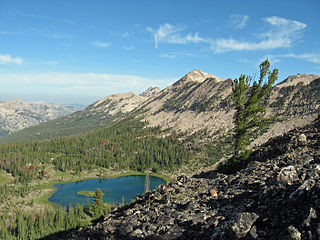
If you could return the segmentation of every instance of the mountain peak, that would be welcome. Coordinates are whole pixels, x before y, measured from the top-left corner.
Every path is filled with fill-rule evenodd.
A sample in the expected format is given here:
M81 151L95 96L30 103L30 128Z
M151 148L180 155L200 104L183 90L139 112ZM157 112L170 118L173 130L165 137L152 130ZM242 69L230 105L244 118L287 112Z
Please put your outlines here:
M179 84L183 82L189 82L191 81L201 83L205 81L206 79L210 78L214 79L218 82L220 82L224 80L212 74L204 72L198 69L194 69L194 70L188 73L174 84L174 85Z
M150 87L147 89L138 96L140 96L150 98L148 97L153 97L157 95L160 91L160 88L158 87Z

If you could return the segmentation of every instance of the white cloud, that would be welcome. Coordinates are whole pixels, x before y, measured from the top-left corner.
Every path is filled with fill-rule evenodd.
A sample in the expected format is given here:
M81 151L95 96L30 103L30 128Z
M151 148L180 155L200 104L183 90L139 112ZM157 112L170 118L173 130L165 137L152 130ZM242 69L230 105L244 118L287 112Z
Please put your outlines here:
M267 57L267 58L272 59L273 62L280 62L280 59L283 58L291 58L300 59L309 62L317 64L320 63L320 53L304 53L300 54L290 53L289 54L285 54L271 55L266 56L264 59Z
M232 22L232 26L233 25L235 29L243 29L245 26L249 18L249 16L247 15L234 14L230 15L230 17Z
M40 15L32 13L27 13L17 9L11 9L13 10L9 10L8 13L9 15L13 15L27 17L38 19L40 19L51 20L52 18L48 16Z
M171 52L169 53L159 55L164 58L175 59L181 57L189 57L193 55L189 53L179 52Z
M8 35L27 36L35 36L48 38L57 39L68 39L72 38L72 35L64 33L56 32L52 32L48 30L42 29L29 28L22 31L11 31L1 30L0 33L2 35Z
M91 43L92 45L97 47L106 48L110 46L110 43L106 42L96 41Z
M30 35L43 37L55 39L68 39L72 37L72 35L58 32L53 32L46 29L28 28L26 32L22 32L18 34L23 35Z
M211 40L211 48L216 52L238 51L249 50L261 50L281 48L288 48L292 46L295 40L301 37L302 31L308 26L304 23L275 16L271 17L266 18L262 19L271 27L268 31L264 33L259 35L261 40L257 42L243 41L232 39L221 39Z
M3 35L20 35L22 34L18 32L8 31L0 31L0 34Z
M18 57L12 57L12 56L8 54L3 54L5 55L0 54L0 64L19 64L19 65L23 64L23 62L22 58Z
M189 33L186 35L181 35L181 33L185 28L185 26L178 25L174 25L167 23L163 24L161 24L158 29L155 30L151 28L147 28L147 31L151 32L153 36L155 44L155 48L158 48L159 44L162 43L182 44L193 43L206 42L206 40L200 37L198 33Z
M308 26L306 24L298 21L292 20L287 19L275 16L271 16L273 17L268 17L263 19L266 23L270 24L272 28L271 30L265 33L261 34L262 38L266 37L270 39L282 39L286 40L288 44L291 44L294 39L301 37L301 34L302 30L306 28Z
M284 57L300 59L305 60L312 63L320 63L320 54L312 53L297 54L289 53L291 54L287 54L282 57Z

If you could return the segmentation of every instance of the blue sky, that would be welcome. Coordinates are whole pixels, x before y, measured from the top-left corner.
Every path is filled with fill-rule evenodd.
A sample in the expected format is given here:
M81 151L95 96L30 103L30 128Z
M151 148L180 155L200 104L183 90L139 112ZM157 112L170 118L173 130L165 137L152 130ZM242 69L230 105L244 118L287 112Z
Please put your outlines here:
M289 75L300 73L308 73L320 74L320 0L272 0L268 1L208 0L125 0L93 0L89 1L81 0L0 0L0 100L19 98L26 101L34 101L41 100L58 103L74 103L89 104L112 93L133 91L139 93L150 86L166 87L193 69L197 69L214 74L222 78L238 78L242 73L258 77L258 67L262 60L268 57L273 68L279 68L279 80L283 80Z

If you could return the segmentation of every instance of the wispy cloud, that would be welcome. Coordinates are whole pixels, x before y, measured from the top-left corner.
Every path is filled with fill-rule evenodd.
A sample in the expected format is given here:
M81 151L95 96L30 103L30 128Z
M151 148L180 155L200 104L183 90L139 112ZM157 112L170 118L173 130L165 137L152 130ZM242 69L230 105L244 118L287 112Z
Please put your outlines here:
M30 36L36 36L48 38L57 39L68 39L72 38L72 35L64 33L56 32L54 32L44 29L29 28L23 31L13 31L1 30L0 33L2 35L11 35Z
M193 43L206 42L206 40L200 37L198 33L193 33L183 34L182 36L181 32L185 29L185 26L178 25L174 25L168 23L162 24L161 24L158 29L148 28L146 29L153 35L155 46L157 49L160 43L165 43L182 44Z
M268 24L270 29L266 32L259 35L260 41L254 42L246 41L242 41L234 39L217 39L211 41L211 48L216 52L238 51L249 50L261 50L281 48L288 48L292 46L295 40L301 37L303 31L307 26L306 24L298 21L292 20L287 19L275 16L271 17L265 18L262 20L267 24Z
M154 39L155 48L158 48L160 44L165 43L177 44L200 43L206 43L210 45L210 49L217 53L232 51L242 51L265 50L291 47L297 39L301 38L303 30L307 28L307 24L294 20L292 20L276 16L270 16L272 17L262 18L263 22L267 25L268 29L264 32L259 34L254 34L257 36L257 41L245 41L232 38L218 38L200 37L198 33L184 33L186 27L181 25L174 25L167 23L160 25L158 29L148 28L147 29L152 35ZM236 19L235 24L235 28L242 29L245 25L249 18L247 15L231 15L230 18Z
M320 53L303 53L301 54L290 53L286 54L281 54L273 55L269 55L264 58L267 58L272 59L273 62L280 62L280 59L283 58L289 58L300 59L309 62L313 63L318 64L320 63Z
M21 35L21 33L12 31L0 31L0 34L3 35Z
M27 13L17 9L12 9L8 11L8 13L9 15L18 16L28 17L33 18L40 19L51 20L52 18L48 16L42 15L31 13Z
M70 34L63 33L57 32L53 32L46 29L29 28L25 34L26 35L33 35L47 38L58 39L68 39L72 37Z
M232 24L235 30L236 29L242 29L246 26L247 20L248 22L249 16L247 15L233 14L229 16L231 18Z
M296 54L291 53L289 54L283 55L283 57L293 58L305 60L312 63L320 63L320 54L318 53L312 53Z
M110 46L110 43L107 42L95 41L91 43L92 45L98 47L102 48L106 48Z
M18 57L12 57L12 56L8 54L3 54L5 55L0 54L0 64L16 64L20 65L24 63L23 62L22 58Z
M171 52L169 53L161 54L160 56L164 58L175 59L181 57L189 57L193 55L189 53L179 52Z

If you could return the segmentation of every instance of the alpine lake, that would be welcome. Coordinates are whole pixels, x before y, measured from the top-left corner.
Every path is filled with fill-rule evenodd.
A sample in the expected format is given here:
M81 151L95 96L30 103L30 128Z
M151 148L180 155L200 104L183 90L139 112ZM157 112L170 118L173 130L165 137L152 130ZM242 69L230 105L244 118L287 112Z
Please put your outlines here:
M54 185L57 190L48 200L53 203L68 208L70 204L73 205L77 203L84 205L86 204L87 198L89 196L90 205L93 200L93 195L94 191L99 188L104 194L102 201L116 204L123 203L121 202L127 203L134 199L137 194L142 194L145 192L146 180L147 179L145 175L130 175L126 176L111 178L105 178L91 179L73 182L63 183ZM149 189L152 190L161 184L166 184L165 180L161 178L153 176L149 176Z

